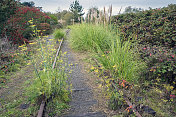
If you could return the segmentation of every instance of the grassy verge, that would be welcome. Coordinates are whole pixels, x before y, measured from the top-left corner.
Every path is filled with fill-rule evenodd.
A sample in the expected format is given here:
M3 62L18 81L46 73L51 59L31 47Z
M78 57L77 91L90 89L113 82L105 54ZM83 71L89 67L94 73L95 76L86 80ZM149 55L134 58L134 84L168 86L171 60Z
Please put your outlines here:
M71 47L77 51L86 53L90 53L92 59L90 60L94 60L97 62L92 62L92 66L90 69L96 73L99 79L99 87L105 89L106 96L110 101L109 108L116 110L123 110L117 114L127 116L135 116L129 113L133 111L131 109L127 109L128 107L127 103L124 102L123 96L129 96L132 103L135 103L139 111L142 116L159 116L157 117L173 116L175 112L174 113L175 104L172 104L176 101L173 97L169 99L168 97L169 92L165 89L172 91L173 87L169 85L163 84L165 85L159 85L159 81L146 81L144 75L146 68L146 64L141 60L137 51L137 47L129 41L121 41L123 40L120 34L116 33L105 28L99 25L86 24L82 24L78 25L71 26L71 30L70 37ZM118 87L121 91L114 91L114 86L112 86L113 82L117 88Z
M126 80L131 82L135 81L136 82L139 76L139 70L142 69L142 65L146 66L137 58L137 54L134 53L132 45L128 42L121 42L120 36L99 25L86 24L82 24L80 25L76 25L72 26L70 35L71 37L70 42L71 40L71 47L76 50L81 52L88 51L94 53L94 58L96 58L101 65L102 69L107 71L108 70L111 75L112 76L117 79Z

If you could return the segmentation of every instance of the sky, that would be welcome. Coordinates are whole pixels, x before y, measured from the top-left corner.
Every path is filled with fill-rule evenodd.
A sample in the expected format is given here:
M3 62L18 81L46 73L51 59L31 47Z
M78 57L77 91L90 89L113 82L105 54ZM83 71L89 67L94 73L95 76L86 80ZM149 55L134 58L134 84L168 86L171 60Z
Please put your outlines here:
M127 6L132 6L133 9L135 7L138 8L148 9L149 7L154 8L159 8L168 6L168 4L176 4L176 0L79 0L80 5L82 5L84 9L84 12L87 13L88 9L92 7L97 7L101 10L103 10L104 5L105 6L107 10L111 4L113 8L113 15L114 15L118 14L121 8L123 9L121 11L122 13ZM33 1L34 2L36 7L41 6L43 10L49 12L47 11L54 13L58 10L58 7L61 10L69 10L70 4L72 4L74 0L19 0L22 2L26 1L27 2Z

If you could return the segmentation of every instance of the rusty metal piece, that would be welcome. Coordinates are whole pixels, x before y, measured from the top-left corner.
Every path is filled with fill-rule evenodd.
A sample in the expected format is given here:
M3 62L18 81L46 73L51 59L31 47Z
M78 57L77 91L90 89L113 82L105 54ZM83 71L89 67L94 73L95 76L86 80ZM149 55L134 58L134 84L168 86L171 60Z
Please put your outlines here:
M42 117L44 108L45 106L45 101L42 101L41 106L40 104L40 109L39 109L37 117Z

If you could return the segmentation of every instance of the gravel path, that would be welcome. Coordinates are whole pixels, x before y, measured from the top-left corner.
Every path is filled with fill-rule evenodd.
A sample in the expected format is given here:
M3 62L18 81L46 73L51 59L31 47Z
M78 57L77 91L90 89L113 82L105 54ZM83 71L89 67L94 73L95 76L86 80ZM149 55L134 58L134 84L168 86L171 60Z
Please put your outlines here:
M82 67L78 62L75 57L74 52L72 52L68 45L68 40L65 40L62 46L62 52L67 52L68 64L72 64L71 69L73 70L71 74L71 80L73 88L72 95L72 100L70 103L71 108L68 113L68 114L61 116L64 117L106 117L106 115L102 112L96 112L91 109L92 106L96 104L97 104L97 100L93 98L93 91L90 86L88 86L86 82L88 81L87 74L82 72L83 68Z

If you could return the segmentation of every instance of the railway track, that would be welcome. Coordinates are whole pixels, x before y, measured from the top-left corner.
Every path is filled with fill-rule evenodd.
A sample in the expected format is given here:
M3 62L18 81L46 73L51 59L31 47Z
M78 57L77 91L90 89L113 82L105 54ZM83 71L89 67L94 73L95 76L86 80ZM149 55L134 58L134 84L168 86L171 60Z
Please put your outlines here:
M125 91L126 90L122 90L118 88L116 84L118 84L112 81L111 84L111 85L113 89L113 91L118 92L118 93L123 92L123 98L126 103L128 106L129 107L125 110L130 109L132 109L133 113L136 113L134 114L138 117L142 117L143 116L139 113L141 113L140 110L139 111L135 103L134 102L130 102L131 98L132 99ZM154 116L156 115L156 112L151 108L147 106L143 106L143 107L147 107L148 108L144 110L148 111L148 113ZM95 59L93 59L97 65L97 66L101 67L97 60Z
M123 94L123 98L125 101L127 105L128 103L129 109L133 109L132 110L135 114L137 117L142 117L138 109L137 109L135 104L131 102L130 101L131 98L127 95L126 96L125 92L123 92L124 96ZM57 56L58 56L62 46L63 41L64 43L64 38L61 39L61 40L55 56L54 63L53 61L52 69L54 69L57 61ZM44 109L46 105L46 100L43 100L41 103L40 108L38 112L38 113L37 117L42 117L44 112ZM115 84L115 83L112 82L112 87L113 87L115 91L120 92L118 91L123 91L119 89ZM100 66L97 60L95 59L94 59L97 65ZM70 30L66 30L66 35L67 35Z
M54 69L57 61L57 56L58 56L61 49L62 44L64 40L64 38L61 39L61 40L58 48L56 54L52 67L52 69ZM43 115L44 109L46 105L46 100L42 100L41 104L40 105L40 109L39 109L37 117L42 117ZM66 35L69 33L70 29L67 29L66 31Z

